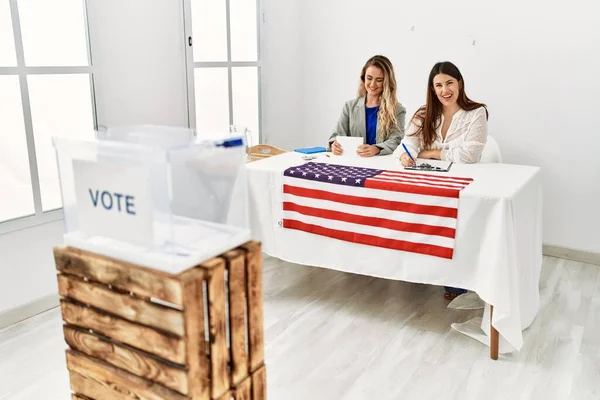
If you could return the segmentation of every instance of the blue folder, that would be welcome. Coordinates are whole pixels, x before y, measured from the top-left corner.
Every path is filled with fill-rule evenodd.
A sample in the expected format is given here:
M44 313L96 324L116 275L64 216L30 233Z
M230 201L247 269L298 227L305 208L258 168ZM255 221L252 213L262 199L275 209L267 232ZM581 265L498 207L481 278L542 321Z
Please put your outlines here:
M328 150L324 147L308 147L306 148L302 148L293 150L296 152L307 154L311 154L325 152Z

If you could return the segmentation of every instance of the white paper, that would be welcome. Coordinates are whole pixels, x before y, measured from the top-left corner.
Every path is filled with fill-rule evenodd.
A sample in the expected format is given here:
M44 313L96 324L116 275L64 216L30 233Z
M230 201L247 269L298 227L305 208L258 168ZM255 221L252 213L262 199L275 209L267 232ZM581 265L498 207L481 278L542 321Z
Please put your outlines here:
M141 166L122 164L99 163L90 161L74 160L73 167L79 229L90 236L99 236L150 247L153 243L153 212L150 170Z
M365 143L363 137L340 136L336 136L336 140L341 146L344 153L340 156L347 157L360 157L356 152L358 147Z

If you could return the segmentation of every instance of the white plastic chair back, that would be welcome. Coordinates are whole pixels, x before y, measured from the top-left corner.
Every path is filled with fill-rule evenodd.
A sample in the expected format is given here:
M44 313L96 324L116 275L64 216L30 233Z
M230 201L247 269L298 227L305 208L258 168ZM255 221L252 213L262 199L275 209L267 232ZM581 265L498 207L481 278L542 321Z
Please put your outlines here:
M483 163L502 163L502 158L500 149L498 144L496 140L492 136L488 134L487 141L482 154L480 162Z

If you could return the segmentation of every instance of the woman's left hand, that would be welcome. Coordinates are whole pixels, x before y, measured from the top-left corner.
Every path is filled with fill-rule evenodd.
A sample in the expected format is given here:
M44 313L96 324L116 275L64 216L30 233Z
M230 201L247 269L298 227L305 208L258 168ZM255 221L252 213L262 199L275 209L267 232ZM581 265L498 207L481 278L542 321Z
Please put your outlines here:
M357 154L362 157L371 157L377 155L382 150L378 147L373 145L363 144L357 148Z
M418 154L418 158L429 159L435 159L440 160L441 158L441 150L423 150Z

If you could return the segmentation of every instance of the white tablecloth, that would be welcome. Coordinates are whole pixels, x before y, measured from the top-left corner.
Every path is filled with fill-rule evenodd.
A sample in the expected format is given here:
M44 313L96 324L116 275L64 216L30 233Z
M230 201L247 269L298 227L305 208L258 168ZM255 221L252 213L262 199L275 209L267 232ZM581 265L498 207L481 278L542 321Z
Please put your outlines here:
M542 193L540 171L538 167L503 164L454 164L446 175L473 178L473 182L461 192L460 197L454 255L452 260L414 253L357 244L281 227L282 211L282 175L286 168L304 163L299 153L292 152L247 164L250 200L250 218L253 237L263 242L263 249L267 254L289 262L384 278L421 283L459 287L475 291L487 304L480 328L489 336L489 305L494 305L493 326L500 332L500 352L504 353L522 349L522 331L531 325L537 313L539 305L539 292L538 285L542 262ZM402 170L398 160L392 156L379 156L366 159L327 156L321 153L315 161L360 166L379 169Z

